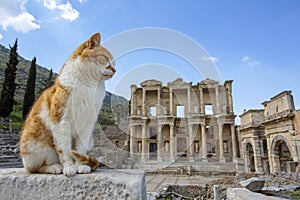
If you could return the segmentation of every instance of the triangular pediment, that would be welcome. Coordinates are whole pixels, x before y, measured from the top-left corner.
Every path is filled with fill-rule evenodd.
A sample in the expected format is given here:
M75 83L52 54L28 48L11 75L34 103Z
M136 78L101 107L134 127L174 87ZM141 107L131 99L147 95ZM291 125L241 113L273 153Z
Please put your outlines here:
M160 81L158 81L154 79L149 79L151 80L147 80L141 83L142 88L143 87L152 86L161 86L162 84L162 82Z
M168 83L168 87L173 88L185 88L191 86L191 81L190 83L186 82L184 82L182 78L178 78L172 82L170 82Z

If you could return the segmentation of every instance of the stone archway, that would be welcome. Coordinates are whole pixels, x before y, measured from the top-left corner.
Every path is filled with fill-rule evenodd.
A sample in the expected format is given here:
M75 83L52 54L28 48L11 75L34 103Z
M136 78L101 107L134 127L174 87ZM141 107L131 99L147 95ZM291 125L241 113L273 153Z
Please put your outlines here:
M287 171L287 162L293 161L293 158L291 153L291 149L287 140L282 136L277 136L273 139L271 151L272 155L272 160L273 170L274 172Z
M246 172L255 172L255 163L253 147L250 141L246 141L248 142L245 142L244 149L243 148L244 152L245 162Z

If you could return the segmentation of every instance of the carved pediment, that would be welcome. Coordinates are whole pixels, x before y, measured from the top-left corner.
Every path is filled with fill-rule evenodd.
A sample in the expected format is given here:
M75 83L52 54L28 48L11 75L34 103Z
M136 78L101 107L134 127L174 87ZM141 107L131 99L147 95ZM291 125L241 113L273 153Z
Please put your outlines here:
M191 86L191 81L189 84L188 82L184 82L182 78L178 78L172 82L169 82L168 85L169 88L174 88L172 89L181 88L186 88L190 86Z
M150 86L161 86L162 84L162 82L160 81L154 80L156 79L150 79L152 80L147 80L141 83L142 88L143 87Z
M209 88L212 87L217 87L215 86L219 84L219 82L208 78L206 78L206 79L200 82L198 82L198 85L203 87L204 86Z

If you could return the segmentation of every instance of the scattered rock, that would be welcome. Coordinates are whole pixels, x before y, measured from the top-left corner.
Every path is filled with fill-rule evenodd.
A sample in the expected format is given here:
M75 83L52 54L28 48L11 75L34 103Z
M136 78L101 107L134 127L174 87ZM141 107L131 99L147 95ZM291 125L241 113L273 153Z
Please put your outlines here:
M258 178L254 177L240 182L238 183L243 187L244 187L253 192L259 191L262 190L263 187L265 183L265 180L264 180L260 178Z
M227 191L227 199L230 200L247 200L251 199L260 200L278 200L282 198L268 196L258 193L252 192L249 190L245 188L228 188Z

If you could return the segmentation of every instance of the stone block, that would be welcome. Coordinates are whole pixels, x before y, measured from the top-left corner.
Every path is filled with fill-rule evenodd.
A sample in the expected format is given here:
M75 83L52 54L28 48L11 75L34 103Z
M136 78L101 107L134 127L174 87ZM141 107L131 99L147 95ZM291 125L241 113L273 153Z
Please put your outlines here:
M25 199L23 200L29 199L31 200L36 199L44 200L65 199L82 199L117 200L121 199L132 200L142 200L146 199L146 191L145 172L138 170L117 170L99 169L89 174L78 174L72 177L67 177L63 175L37 174L27 174L24 169L10 168L12 169L0 169L0 199L4 200Z
M238 183L243 187L244 187L253 192L259 191L262 190L263 187L265 182L263 179L254 177L240 182Z
M279 200L283 198L267 196L259 193L252 192L245 188L228 188L227 191L227 199L230 200L248 200L252 199L259 200Z

